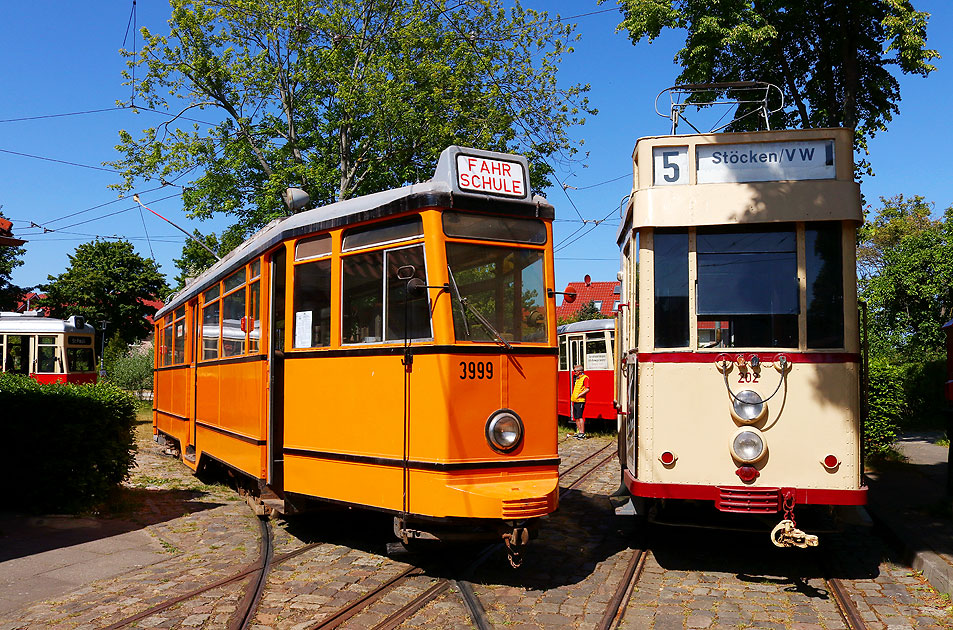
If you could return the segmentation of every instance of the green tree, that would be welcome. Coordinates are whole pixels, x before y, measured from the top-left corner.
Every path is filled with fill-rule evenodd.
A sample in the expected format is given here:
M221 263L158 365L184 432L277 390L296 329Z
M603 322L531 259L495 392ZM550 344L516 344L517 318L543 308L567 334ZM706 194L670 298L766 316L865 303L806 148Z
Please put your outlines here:
M26 248L19 246L6 246L0 245L0 311L14 311L24 290L12 283L12 274L14 269L24 264L23 257L26 253ZM0 213L0 219L4 214Z
M51 316L63 318L73 315L83 315L94 325L101 320L108 320L110 329L126 343L132 343L148 335L151 329L146 317L155 311L143 301L164 297L168 292L168 286L155 261L140 257L128 241L114 241L96 240L78 246L74 254L69 256L70 266L65 272L56 276L48 276L49 283L40 287L47 295L37 305L51 308Z
M187 281L197 276L216 262L216 258L207 250L191 239L187 239L183 247L181 258L172 260L179 271L179 275L175 276L176 285L172 290L176 292L184 288ZM240 238L231 247L227 247L220 243L218 238L213 232L203 236L197 230L192 233L195 238L204 243L221 257L241 242Z
M143 391L153 391L153 377L154 355L153 349L150 348L148 352L129 352L115 361L109 374L109 379L124 390L134 392L141 400Z
M603 314L595 305L594 301L590 301L582 306L571 319L571 321L581 321L611 318Z
M171 113L175 118L136 137L126 130L120 131L119 159L111 164L124 173L119 190L131 190L137 177L163 181L188 173L199 173L185 189L182 202L191 216L205 218L220 212L233 217L243 236L285 213L280 194L288 185L302 186L319 205L430 178L439 151L452 144L521 152L531 157L533 185L537 190L546 185L553 166L539 163L571 160L578 148L566 132L592 112L585 97L588 86L559 87L556 80L558 64L571 49L574 26L500 0L448 3L444 0L328 0L311 4L292 0L173 0L168 36L143 30L143 49L126 53L130 68L138 68L134 97L138 105ZM212 121L181 126L188 118Z
M794 110L774 113L771 128L854 127L856 147L866 150L866 140L885 128L899 110L900 86L890 67L904 73L925 76L937 68L928 62L941 56L935 50L926 48L928 13L915 10L910 0L844 0L836 2L781 0L618 0L624 15L620 28L627 30L634 44L644 39L654 41L666 27L685 30L686 42L674 59L682 68L678 83L705 83L749 80L770 82L780 87ZM756 117L749 116L733 127L738 130L749 129L758 124Z
M944 211L942 219L931 219L933 205L920 196L907 199L900 195L888 199L881 198L882 205L858 232L858 258L860 294L867 301L869 310L871 348L874 353L908 359L914 356L933 355L942 351L945 339L940 327L953 316L953 205Z

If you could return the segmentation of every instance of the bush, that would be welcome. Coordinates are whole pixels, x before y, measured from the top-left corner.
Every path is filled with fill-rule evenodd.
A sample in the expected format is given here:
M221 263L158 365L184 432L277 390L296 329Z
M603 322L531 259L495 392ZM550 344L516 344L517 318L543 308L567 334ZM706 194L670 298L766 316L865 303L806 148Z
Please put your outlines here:
M905 428L922 428L937 429L946 427L944 385L946 381L946 364L945 357L940 357L930 360L904 363L903 385L908 406L902 424Z
M9 437L8 470L16 471L18 481L6 487L16 508L29 511L73 513L89 509L105 499L111 489L127 478L135 457L134 431L136 398L108 382L91 385L41 385L26 377L0 373L0 406L3 410L4 433Z
M126 355L114 359L111 370L108 374L108 379L124 390L136 392L138 398L142 399L142 391L153 391L153 350L151 349L146 353L132 352Z
M904 368L879 358L871 358L869 364L869 381L868 416L863 436L865 452L868 456L884 454L896 438L908 405L903 384Z

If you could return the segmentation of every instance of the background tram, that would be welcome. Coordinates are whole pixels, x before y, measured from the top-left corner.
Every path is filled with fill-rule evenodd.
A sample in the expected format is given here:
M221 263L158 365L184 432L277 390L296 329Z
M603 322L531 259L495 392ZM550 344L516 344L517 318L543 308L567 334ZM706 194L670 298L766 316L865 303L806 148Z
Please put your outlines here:
M604 420L616 422L618 415L615 405L615 318L608 318L575 322L559 326L557 332L559 347L559 366L557 392L557 409L560 416L571 418L572 367L580 363L590 380L590 391L587 396L585 411L586 420Z
M66 320L44 317L41 311L28 311L23 313L0 312L0 343L2 371L26 375L43 384L58 383L86 384L97 382L97 372L94 348L95 329L81 316L73 316Z
M722 512L793 518L796 505L862 505L866 501L861 448L861 353L856 295L855 230L862 220L859 187L853 180L852 133L847 129L810 130L659 136L639 139L635 148L633 193L618 238L622 252L623 300L642 305L637 314L624 310L620 327L620 397L624 411L624 477L638 510L645 511L653 502L702 501Z
M272 222L174 296L156 315L156 338L162 340L156 363L154 425L157 436L174 447L192 469L216 462L242 474L266 505L290 513L309 498L381 510L395 515L395 533L405 541L489 530L515 548L527 540L535 518L554 511L557 503L556 366L557 361L552 236L553 206L529 193L528 163L523 157L451 146L442 153L432 181L348 200Z

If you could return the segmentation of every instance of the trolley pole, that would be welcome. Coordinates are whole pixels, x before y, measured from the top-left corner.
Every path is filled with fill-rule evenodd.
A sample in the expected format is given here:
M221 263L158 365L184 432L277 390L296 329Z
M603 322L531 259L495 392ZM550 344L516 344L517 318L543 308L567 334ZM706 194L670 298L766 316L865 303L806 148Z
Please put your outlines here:
M100 364L99 377L103 379L106 375L104 367L104 356L105 336L105 332L107 325L111 322L108 320L99 320L100 328L101 342Z

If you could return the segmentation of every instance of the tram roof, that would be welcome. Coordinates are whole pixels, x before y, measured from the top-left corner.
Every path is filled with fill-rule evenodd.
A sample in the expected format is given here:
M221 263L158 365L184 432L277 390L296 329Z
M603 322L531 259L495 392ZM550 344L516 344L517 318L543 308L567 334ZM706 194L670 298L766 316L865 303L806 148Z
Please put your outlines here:
M193 280L182 290L173 296L156 312L155 319L160 318L205 290L229 271L248 262L283 241L300 236L430 207L441 207L552 219L554 215L554 207L544 197L526 192L523 198L514 199L460 189L456 175L456 158L460 155L507 161L522 166L528 184L528 165L525 157L521 156L456 146L450 146L442 152L432 179L424 182L361 196L305 211L272 221Z
M89 324L84 322L82 327L77 327L73 317L66 320L44 317L40 311L28 311L23 313L9 312L0 312L0 334L17 334L94 333L95 329Z
M557 334L574 333L588 332L610 330L615 328L615 318L605 318L601 319L585 320L562 325L557 328Z

